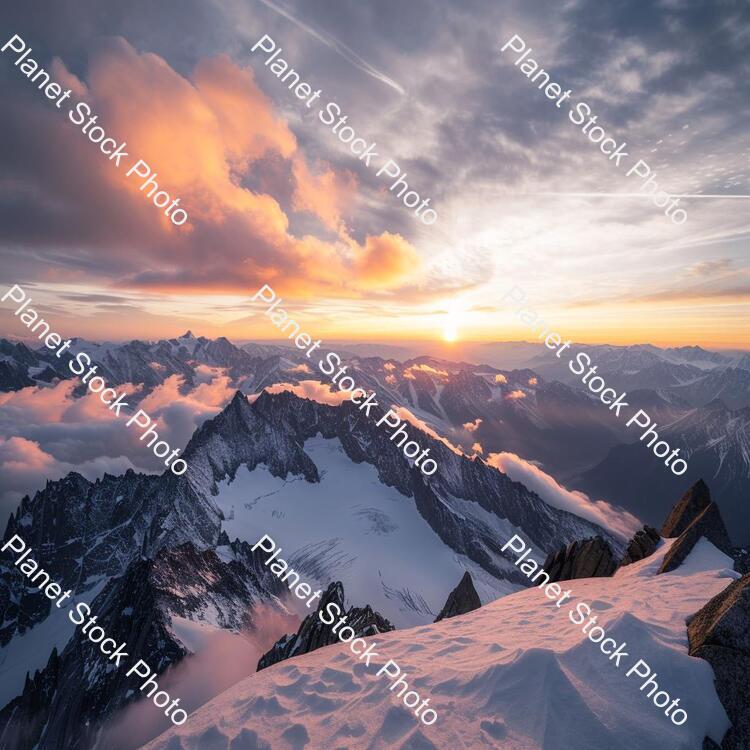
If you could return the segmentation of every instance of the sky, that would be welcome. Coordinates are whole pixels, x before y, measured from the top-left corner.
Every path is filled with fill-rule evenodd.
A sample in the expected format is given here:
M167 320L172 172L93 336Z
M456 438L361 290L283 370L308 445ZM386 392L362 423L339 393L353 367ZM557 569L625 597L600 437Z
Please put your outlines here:
M0 8L2 46L17 33L37 60L71 94L70 103L87 102L108 134L152 166L159 184L188 211L189 221L177 228L139 190L140 180L113 165L75 124L24 76L11 49L0 54L3 113L0 124L0 286L20 284L60 333L101 340L155 339L185 332L241 340L274 338L277 332L253 296L264 283L273 286L287 311L317 338L368 341L429 340L484 341L534 338L508 290L523 289L523 310L532 310L564 335L579 341L750 348L749 208L750 15L744 3L671 0L631 3L578 0L547 2L497 1L243 0L115 3L111 0L64 0L54 5L31 0ZM641 182L611 161L526 77L503 46L516 33L574 103L587 101L606 133L652 167L659 187L680 198L688 219L678 226L638 190ZM406 172L406 180L439 214L428 227L388 189L390 182L360 161L318 117L319 107L297 100L251 47L267 33L282 50L279 54L320 94L319 105L336 102L358 136ZM6 300L0 311L0 335L16 338L26 334Z

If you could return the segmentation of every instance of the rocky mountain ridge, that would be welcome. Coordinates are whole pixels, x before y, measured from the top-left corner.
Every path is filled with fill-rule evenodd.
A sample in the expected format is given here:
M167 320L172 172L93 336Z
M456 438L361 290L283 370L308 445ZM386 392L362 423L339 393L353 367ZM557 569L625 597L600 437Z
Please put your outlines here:
M73 473L23 501L9 520L4 539L19 533L54 580L72 589L74 599L97 593L90 605L115 637L128 641L133 657L146 659L160 674L190 653L173 628L174 617L193 622L210 621L212 627L232 631L252 626L252 607L279 594L278 581L260 566L246 543L230 541L222 530L224 519L212 496L220 484L244 468L265 467L272 475L319 483L320 470L305 450L306 441L318 435L339 441L350 462L372 464L380 482L415 504L419 514L449 548L477 564L488 575L512 579L513 569L504 559L495 527L484 519L503 519L518 527L542 550L585 533L607 533L593 524L546 504L536 495L487 464L458 454L424 432L418 439L430 447L442 470L428 483L372 418L365 417L350 402L336 407L302 399L290 393L262 394L251 403L239 392L218 416L199 427L184 452L189 468L185 475L144 476L131 471L119 477L107 475L95 483ZM83 750L89 747L102 725L135 697L123 680L124 671L102 670L102 656L77 632L65 645L32 670L19 694L0 714L0 736L11 738L20 750L49 750L62 746ZM50 605L32 592L7 558L0 561L0 617L6 653L15 653L21 637L32 634L47 620ZM365 626L385 620L364 608ZM308 558L309 571L315 569L315 553ZM469 506L477 508L474 517L466 513Z
M512 452L527 460L540 462L546 471L569 486L618 504L654 525L667 509L664 498L673 496L680 485L654 456L635 441L632 429L619 422L557 362L541 356L528 367L510 369L425 356L402 360L352 354L347 363L358 383L379 393L385 401L406 407L434 423L439 432L471 454L478 443L486 457L493 452ZM750 486L750 390L750 371L741 364L746 360L689 346L667 350L649 346L617 347L601 346L590 349L601 369L623 379L632 408L644 408L689 461L688 482L709 476L738 545L750 541L750 527L741 509ZM249 394L281 382L295 385L307 379L323 380L315 365L294 349L272 345L246 344L239 348L225 338L208 339L187 333L180 337L153 342L133 341L122 344L97 344L77 339L74 346L88 351L111 383L136 382L142 386L132 399L136 402L173 374L181 378L183 393L203 382L209 367L228 376L230 385ZM0 340L0 390L47 385L58 377L70 378L65 362L46 350ZM702 395L696 395L699 383L707 384ZM80 385L74 393L81 395L86 389Z
M344 588L340 582L332 582L322 595L316 610L305 617L296 634L287 634L281 637L268 652L263 655L258 663L257 670L260 671L281 661L313 651L340 641L338 634L333 632L334 623L326 624L321 618L321 613L325 613L326 617L331 617L331 612L336 608L336 622L342 613L346 616L345 625L353 629L354 635L349 640L356 638L368 638L377 634L394 630L394 626L385 618L368 605L361 607L352 606L347 610L345 606Z
M199 551L190 542L159 551L154 558L134 560L121 576L113 577L89 606L109 637L127 645L128 668L142 658L159 676L191 652L175 632L172 623L174 617L202 620L207 618L220 627L238 629L253 627L252 604L281 595L281 586L246 544L234 544L227 549L228 563L211 550ZM126 677L126 664L116 669L83 634L77 631L60 654L54 650L45 668L27 678L23 693L0 711L0 745L20 750L64 748L83 750L92 747L102 729L104 722L139 697L137 676Z

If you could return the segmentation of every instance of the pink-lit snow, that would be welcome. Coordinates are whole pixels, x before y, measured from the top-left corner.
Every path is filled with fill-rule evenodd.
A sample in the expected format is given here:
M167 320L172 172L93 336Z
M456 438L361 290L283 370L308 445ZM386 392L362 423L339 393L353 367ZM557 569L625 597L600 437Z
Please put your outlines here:
M710 664L688 656L685 619L736 578L731 560L702 538L681 568L669 574L655 575L670 541L664 542L652 557L618 571L614 577L565 582L574 596L559 609L536 588L508 595L462 617L376 636L380 664L394 658L423 699L429 696L439 718L432 727L424 727L389 690L386 678L358 662L345 644L324 648L249 676L194 712L182 727L170 730L145 747L151 750L255 750L290 748L448 749L489 748L561 750L700 750L705 734L719 741L729 722L714 690ZM568 618L568 609L581 601L588 602L611 638L627 644L628 659L618 668ZM646 660L658 675L657 680L688 712L688 721L678 728L638 689L643 680L625 672L638 658Z

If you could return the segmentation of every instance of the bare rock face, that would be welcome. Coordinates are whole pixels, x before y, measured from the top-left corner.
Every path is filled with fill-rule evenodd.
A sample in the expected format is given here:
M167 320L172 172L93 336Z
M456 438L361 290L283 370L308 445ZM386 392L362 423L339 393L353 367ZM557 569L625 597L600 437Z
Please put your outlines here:
M135 678L126 676L126 667L143 658L159 675L190 653L173 632L172 618L176 616L188 619L207 608L216 613L218 621L226 628L239 629L252 625L252 604L283 594L284 586L264 566L260 555L253 553L248 543L238 542L225 551L225 557L231 555L231 561L220 558L214 550L199 550L191 543L161 550L154 559L133 560L122 576L112 577L91 604L91 609L106 626L107 635L119 643L126 643L129 660L119 669L111 667L85 635L76 631L60 654L54 649L45 667L28 676L23 691L0 711L0 748L88 750L97 744L109 718L139 697Z
M712 502L706 508L681 534L666 555L659 570L659 574L669 572L677 568L687 557L699 539L704 537L720 550L731 557L732 547L729 536L716 503Z
M750 547L740 548L738 547L733 550L733 555L735 562L735 570L742 575L750 572Z
M665 538L679 537L690 525L711 503L711 499L709 489L703 480L698 480L682 497L673 508L662 527L661 536Z
M322 647L340 642L338 634L333 632L333 626L322 622L318 614L325 611L330 603L335 603L339 608L340 612L344 613L344 590L341 582L333 582L322 595L317 611L306 616L296 634L288 634L281 637L268 652L263 655L259 661L257 671L289 658L310 652ZM362 608L352 607L346 612L346 624L354 630L356 637L366 637L396 629L391 623L368 605Z
M617 567L612 550L608 544L600 537L594 537L589 539L573 542L548 556L543 566L545 571L549 574L551 582L581 578L600 577L608 577L614 574Z
M473 581L469 572L467 570L464 574L460 582L449 595L445 605L436 619L435 622L448 618L467 613L479 608L481 606L481 602L473 584Z
M620 566L625 566L649 557L656 549L661 538L659 531L647 525L636 533L629 543Z
M750 682L747 677L750 672L750 573L732 583L691 617L688 624L689 650L690 655L707 660L713 668L717 693L732 723L721 744L721 750L746 750L750 745ZM704 748L717 748L716 744L707 739Z

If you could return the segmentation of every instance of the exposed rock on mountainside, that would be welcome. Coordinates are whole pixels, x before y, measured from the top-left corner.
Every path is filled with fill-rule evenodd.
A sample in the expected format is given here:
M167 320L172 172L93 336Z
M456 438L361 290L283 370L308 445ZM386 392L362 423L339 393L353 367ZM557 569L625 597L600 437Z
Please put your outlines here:
M601 577L607 577L613 575L617 567L612 550L609 545L600 536L580 541L576 541L548 556L543 567L550 577L550 581L560 581L580 578Z
M729 409L744 410L750 405L750 373L747 368L726 367L713 369L704 375L672 389L672 391L696 406L705 406L716 400L721 400ZM748 360L747 354L744 361Z
M0 391L16 391L29 386L33 386L34 382L27 376L25 371L17 367L11 362L5 360L0 362Z
M620 565L624 566L643 559L651 555L656 549L661 538L659 532L651 526L646 525L643 529L639 530L630 541Z
M746 575L731 584L690 618L688 628L690 655L704 659L710 663L714 672L717 693L732 723L721 744L722 750L746 750L750 745L750 669L750 575Z
M284 635L258 662L258 671L289 658L310 652L322 647L341 642L337 633L332 632L334 624L326 624L319 618L319 613L325 613L330 603L334 603L339 607L339 611L346 614L346 625L350 626L355 631L355 637L366 637L393 630L393 625L368 605L362 608L352 607L346 612L344 606L344 591L341 582L335 582L330 584L322 596L316 611L306 616L297 633ZM325 616L330 619L330 612Z
M64 589L71 588L74 595L87 590L103 578L121 575L134 559L153 556L162 548L190 541L200 548L214 544L219 534L221 518L208 493L195 491L185 477L176 477L169 472L159 477L137 474L129 469L123 476L107 475L93 483L74 472L59 481L49 483L31 499L26 496L8 522L4 540L18 533L33 551L32 556ZM50 601L17 572L6 552L0 560L0 645L6 644L15 633L22 633L46 617L50 609Z
M226 552L230 562L222 561L213 550L197 551L191 543L162 552L153 559L140 559L130 565L123 576L112 579L91 604L91 611L106 630L107 636L127 645L128 660L115 669L79 629L58 657L55 651L44 669L26 682L23 694L12 701L0 713L0 747L18 750L83 750L92 746L104 722L133 699L139 699L137 675L126 676L127 669L143 658L159 675L190 652L171 628L172 616L178 616L197 620L210 619L214 625L233 628L252 627L251 604L281 593L281 586L245 543L234 543Z
M711 503L710 490L701 478L689 489L675 505L661 528L661 536L668 538L679 537Z
M546 504L535 494L492 467L451 451L445 444L407 425L440 465L440 471L427 482L410 464L385 430L347 401L338 408L302 399L288 392L274 395L264 393L252 404L239 392L224 411L198 429L183 453L190 467L184 476L146 476L130 471L91 482L74 472L23 501L8 523L5 540L18 533L53 580L72 590L74 601L101 590L90 606L114 637L129 642L131 659L143 658L159 672L182 657L188 649L169 627L174 614L195 622L210 617L214 627L234 629L245 626L248 605L275 595L274 581L266 583L241 546L221 534L224 518L212 495L221 481L260 466L274 477L319 485L322 474L304 447L309 439L337 440L336 449L352 465L367 463L374 467L373 482L400 492L402 503L409 503L418 522L440 539L450 557L463 556L478 566L487 590L499 582L527 583L502 554L503 536L518 528L538 550L548 551L561 543L606 532L591 522ZM66 642L67 633L60 633L57 661L43 668L55 643L41 654L24 647L23 633L37 639L38 628L56 627L49 618L49 600L33 591L7 554L0 559L0 637L7 648L3 656L26 670L42 669L23 694L23 672L2 677L8 697L18 695L0 715L0 728L19 750L55 750L62 747L79 750L90 747L100 726L129 701L134 677L123 682L124 670L105 671L100 653L78 632ZM320 546L298 552L315 575L343 562L335 555L320 563ZM391 627L381 616L364 608L364 626ZM383 599L397 608L399 594L390 588Z
M735 561L735 570L743 575L750 572L750 548L735 548L733 551L733 557Z
M674 570L684 561L699 539L703 536L724 553L731 556L732 548L727 531L716 503L711 502L677 539L668 551L658 573L664 573Z
M464 614L479 608L482 604L474 587L470 573L467 571L462 578L458 585L453 589L449 595L445 605L435 620L435 622L448 618Z
M44 347L36 351L31 349L21 342L12 342L5 339L0 339L0 391L16 391L26 387L35 385L37 380L48 382L51 377L70 378L66 362L56 358L54 353Z
M42 731L49 717L49 702L54 695L60 682L60 659L56 648L54 647L44 670L34 672L33 678L27 673L22 695L13 700L0 713L0 748L35 748Z

